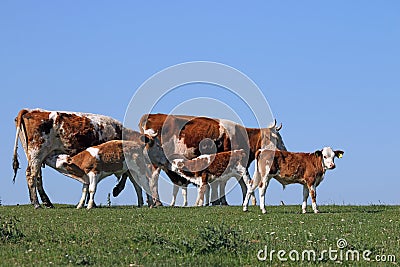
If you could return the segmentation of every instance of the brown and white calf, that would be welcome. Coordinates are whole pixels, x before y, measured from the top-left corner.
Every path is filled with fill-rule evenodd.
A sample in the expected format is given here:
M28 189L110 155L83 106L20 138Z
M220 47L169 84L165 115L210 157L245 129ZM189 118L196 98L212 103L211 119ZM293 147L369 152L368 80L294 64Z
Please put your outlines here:
M245 181L249 180L246 169L248 158L244 150L233 150L235 151L222 152L214 154L200 156L191 160L183 159L176 159L172 160L170 168L182 177L199 186L197 199L195 205L199 206L203 206L204 194L207 188L207 184L220 180L227 180L234 176L239 179L243 177Z
M256 166L254 175L252 180L248 185L248 189L243 206L243 210L247 212L247 207L250 195L254 195L254 191L259 185L260 205L262 213L266 213L265 206L265 192L271 178L275 178L284 186L289 184L298 183L303 185L303 195L302 212L306 213L307 198L309 194L312 200L312 207L314 212L318 213L316 198L316 188L324 178L326 170L335 169L334 157L341 158L344 152L340 150L333 150L329 147L325 147L321 150L318 150L313 153L297 153L278 150L275 151L266 149L261 149L256 152Z
M90 196L87 209L92 209L94 202L94 196L96 191L97 183L104 178L113 174L119 177L133 175L149 192L149 186L148 181L143 181L149 174L148 164L150 163L155 166L164 165L167 160L162 150L159 140L150 136L143 135L141 139L142 142L115 140L104 143L97 146L90 147L74 156L62 155L57 155L56 164L57 169L61 169L72 177L83 183L82 196L77 208L83 207L88 191Z

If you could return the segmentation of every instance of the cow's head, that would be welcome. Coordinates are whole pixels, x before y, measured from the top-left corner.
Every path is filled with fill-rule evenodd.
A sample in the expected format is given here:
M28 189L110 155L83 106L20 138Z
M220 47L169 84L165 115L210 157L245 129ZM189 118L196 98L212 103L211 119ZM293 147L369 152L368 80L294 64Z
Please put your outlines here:
M344 152L340 150L335 150L335 151L330 147L325 147L321 150L319 150L315 152L316 156L318 156L322 158L322 162L324 169L333 169L336 167L334 162L334 158L336 157L340 158L343 156Z
M148 156L153 164L157 165L158 166L165 165L168 161L165 155L160 142L159 138L157 137L157 133L155 133L151 135L145 134L140 137L141 141L145 144L145 149L144 147L145 152Z
M275 119L273 124L268 127L267 130L262 130L262 139L265 141L271 142L277 149L285 151L287 150L284 143L282 138L279 132L282 128L282 123L278 126L277 127L277 123L276 119ZM263 143L261 146L262 148L269 147L268 144Z

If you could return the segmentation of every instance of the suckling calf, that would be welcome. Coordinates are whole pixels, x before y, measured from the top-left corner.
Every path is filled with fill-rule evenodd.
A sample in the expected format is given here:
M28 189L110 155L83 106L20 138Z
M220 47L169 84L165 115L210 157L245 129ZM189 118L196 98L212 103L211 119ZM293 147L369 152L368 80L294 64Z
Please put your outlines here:
M90 147L83 151L72 157L65 155L59 155L56 162L56 167L64 171L74 178L83 183L82 196L77 208L82 208L89 189L89 200L87 209L91 209L93 206L97 183L104 178L113 174L118 177L123 176L128 176L132 175L141 180L140 184L144 185L147 192L149 192L149 184L146 178L150 176L148 166L149 160L155 166L166 164L166 159L158 139L147 135L142 135L141 142L133 141L129 141L115 140L107 142L97 146ZM142 179L146 179L144 182Z
M258 150L256 154L256 166L254 175L252 180L248 185L248 190L243 205L243 210L247 212L249 197L254 194L254 190L259 186L260 206L262 213L266 213L265 206L265 192L271 178L275 178L284 186L289 184L298 183L303 185L303 197L302 212L306 213L307 198L309 194L312 200L312 207L314 212L318 213L316 198L316 188L323 179L326 170L335 168L334 157L341 158L344 152L340 150L333 150L329 147L326 147L313 153L297 153L278 150L274 151L265 149Z
M241 150L237 150L208 155L203 155L192 160L182 159L174 159L171 163L171 170L179 174L180 176L185 178L189 181L199 186L198 190L198 194L195 205L199 206L203 205L204 196L207 186L207 184L217 180L227 180L233 177L239 178L243 177L245 181L249 180L246 173L246 169L248 157L242 148Z

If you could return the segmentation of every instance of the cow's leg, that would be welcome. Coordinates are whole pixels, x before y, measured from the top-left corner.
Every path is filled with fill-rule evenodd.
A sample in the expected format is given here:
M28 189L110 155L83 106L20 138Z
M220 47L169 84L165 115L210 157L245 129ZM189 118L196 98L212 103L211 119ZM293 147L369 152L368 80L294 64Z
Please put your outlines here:
M314 213L318 213L319 212L317 208L316 197L316 189L315 185L311 185L309 188L309 193L312 200L312 208L314 212Z
M210 184L208 184L206 185L205 196L205 206L209 206L210 204L210 200L211 188Z
M309 193L309 190L306 184L305 186L304 184L303 189L303 196L302 211L303 214L306 213L307 201Z
M266 212L265 205L265 195L267 187L268 187L269 181L268 175L267 174L261 183L259 188L260 204L260 208L263 214L267 213Z
M158 206L162 206L162 204L159 198L158 189L158 181L161 168L154 168L153 166L150 181L149 182L150 191L152 196L153 202L153 206L157 207Z
M54 208L54 207L50 200L48 196L45 192L43 187L42 176L42 172L40 169L39 174L37 180L37 188L38 192L43 204L48 208Z
M219 181L212 181L214 182L210 183L211 193L211 205L215 206L220 204L219 193L218 194Z
M204 171L202 174L200 185L198 189L198 194L195 206L203 206L204 198L204 194L206 190L208 177L207 176L207 175Z
M175 184L173 184L172 200L170 204L170 206L175 206L176 198L179 190L179 186Z
M226 194L225 187L226 189L227 180L223 179L219 182L219 196L220 204L224 206L228 206L228 204L226 198Z
M80 200L76 208L79 209L83 207L85 203L85 199L86 201L89 185L90 184L83 184L82 189L82 195Z
M117 197L124 188L125 188L127 177L126 175L122 175L122 176L119 180L117 185L113 188L113 197Z
M90 195L89 201L87 207L88 210L94 207L94 196L96 191L97 185L97 177L95 173L91 172L89 172L88 175L90 183L89 186L89 197Z
M245 181L247 184L246 194L244 199L243 202L243 211L247 211L248 209L248 204L250 197L250 196L254 196L254 192L257 187L259 184L261 178L260 175L256 169L253 176L253 181L250 181L247 176L246 174L243 179L239 179Z
M41 164L28 164L28 166L26 170L26 177L29 193L31 203L34 207L36 209L41 207L39 203L36 190L36 186L38 177L40 170Z
M250 181L250 176L248 172L248 169L246 169L246 172L244 176L239 178L238 177L238 182L241 188L242 192L243 200L244 200L248 189L247 186ZM253 206L257 205L256 199L254 194L252 194L251 197L252 202L251 200Z
M143 199L142 190L141 186L137 183L133 176L131 175L129 171L128 172L123 174L121 178L121 179L125 179L126 182L126 177L129 176L129 178L133 185L136 193L137 194L138 202L138 207L142 207L144 203Z
M184 186L186 185L182 186L182 190L183 202L183 206L187 207L186 206L188 205L187 196L187 186L189 185Z

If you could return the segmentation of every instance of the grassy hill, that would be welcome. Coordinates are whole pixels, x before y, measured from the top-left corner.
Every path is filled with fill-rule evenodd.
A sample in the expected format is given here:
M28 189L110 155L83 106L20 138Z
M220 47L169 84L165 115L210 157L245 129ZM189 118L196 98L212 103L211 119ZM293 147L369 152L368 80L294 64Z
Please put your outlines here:
M0 266L19 265L96 265L107 266L114 265L129 266L170 265L217 266L261 266L276 265L287 266L310 265L329 266L341 263L347 266L375 266L378 261L384 261L383 266L397 266L400 261L400 206L321 206L319 214L300 214L301 206L282 206L268 207L268 214L262 215L258 207L251 207L248 213L241 212L241 207L174 208L166 207L151 209L125 206L88 210L77 210L71 205L56 205L56 209L46 209L34 210L32 206L0 206L1 233L0 246ZM362 257L366 255L370 262Z

